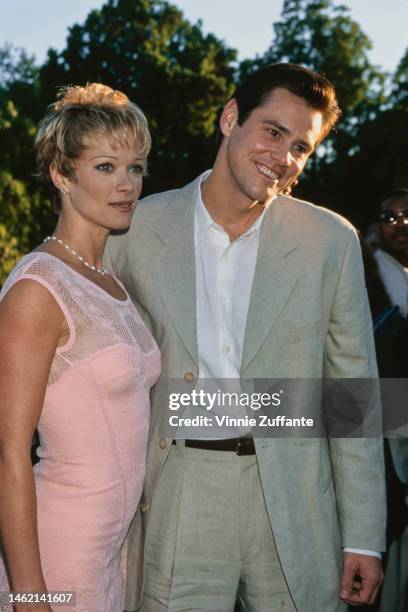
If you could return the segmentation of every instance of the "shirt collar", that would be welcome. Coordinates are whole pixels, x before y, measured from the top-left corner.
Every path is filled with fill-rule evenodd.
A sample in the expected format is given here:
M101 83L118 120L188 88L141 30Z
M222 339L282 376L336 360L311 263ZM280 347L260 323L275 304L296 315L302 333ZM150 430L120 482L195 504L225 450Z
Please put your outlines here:
M211 227L216 225L206 208L203 202L201 190L201 186L205 179L211 174L211 170L208 170L202 174L200 178L199 187L197 191L197 195L195 209L195 216L196 234L198 238Z
M201 187L202 183L211 174L211 170L207 170L201 175L197 194L195 210L195 217L196 239L198 239L211 227L223 230L212 218L205 206L202 198ZM266 212L270 206L268 205L255 221L245 232L240 238L242 238L251 234L259 229L264 219Z

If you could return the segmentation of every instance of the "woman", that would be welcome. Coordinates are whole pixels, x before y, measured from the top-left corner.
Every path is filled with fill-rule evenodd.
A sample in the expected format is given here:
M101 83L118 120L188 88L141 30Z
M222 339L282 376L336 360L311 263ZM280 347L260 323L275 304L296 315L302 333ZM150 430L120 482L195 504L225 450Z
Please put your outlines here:
M120 563L124 540L142 492L148 424L149 390L160 373L159 350L119 281L102 266L103 249L110 230L126 230L141 190L150 140L146 119L140 109L121 93L96 83L83 87L68 87L40 123L35 143L41 177L51 183L58 198L59 218L54 234L46 238L43 244L21 260L6 282L0 297L0 398L0 531L10 585L0 585L0 590L27 591L75 591L77 612L118 612L123 610L123 580ZM39 461L32 471L30 455L32 436L37 426L40 438ZM49 611L54 609L50 601L34 610Z

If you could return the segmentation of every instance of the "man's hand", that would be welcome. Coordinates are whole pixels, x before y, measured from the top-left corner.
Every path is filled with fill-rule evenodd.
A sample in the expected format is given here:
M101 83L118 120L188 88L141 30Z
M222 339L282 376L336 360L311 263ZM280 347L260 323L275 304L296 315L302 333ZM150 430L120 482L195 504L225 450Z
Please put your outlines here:
M383 573L380 559L376 557L345 552L343 556L343 574L340 591L340 597L345 603L356 606L361 605L369 605L374 603L379 589L383 580Z

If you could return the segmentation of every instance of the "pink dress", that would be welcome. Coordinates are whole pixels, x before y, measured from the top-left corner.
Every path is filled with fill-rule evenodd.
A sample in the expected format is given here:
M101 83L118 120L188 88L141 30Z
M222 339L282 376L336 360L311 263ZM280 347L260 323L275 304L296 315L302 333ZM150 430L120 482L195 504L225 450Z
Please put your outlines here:
M51 368L44 404L38 427L40 440L39 461L34 468L37 503L37 517L41 562L48 591L76 591L76 612L122 612L124 596L124 541L142 493L149 419L149 390L160 374L160 354L157 346L128 296L124 301L118 300L53 256L45 253L31 253L22 259L5 283L0 299L18 280L31 279L41 284L52 294L65 316L70 332L69 343L57 349ZM0 590L8 590L3 563L0 557Z

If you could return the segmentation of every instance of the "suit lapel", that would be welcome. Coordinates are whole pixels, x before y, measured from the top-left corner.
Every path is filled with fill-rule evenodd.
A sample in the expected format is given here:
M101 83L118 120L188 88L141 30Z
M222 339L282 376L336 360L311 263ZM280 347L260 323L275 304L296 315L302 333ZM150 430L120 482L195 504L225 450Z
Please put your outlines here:
M285 202L278 197L271 205L265 216L262 226L257 260L252 288L244 341L241 372L245 370L254 358L280 314L296 284L300 271L300 252L287 214L285 210Z
M176 328L177 332L193 360L198 364L197 346L195 261L194 236L194 216L195 204L200 181L200 177L183 189L176 192L170 200L157 225L152 231L151 239L155 240L155 255L149 262L165 307Z

